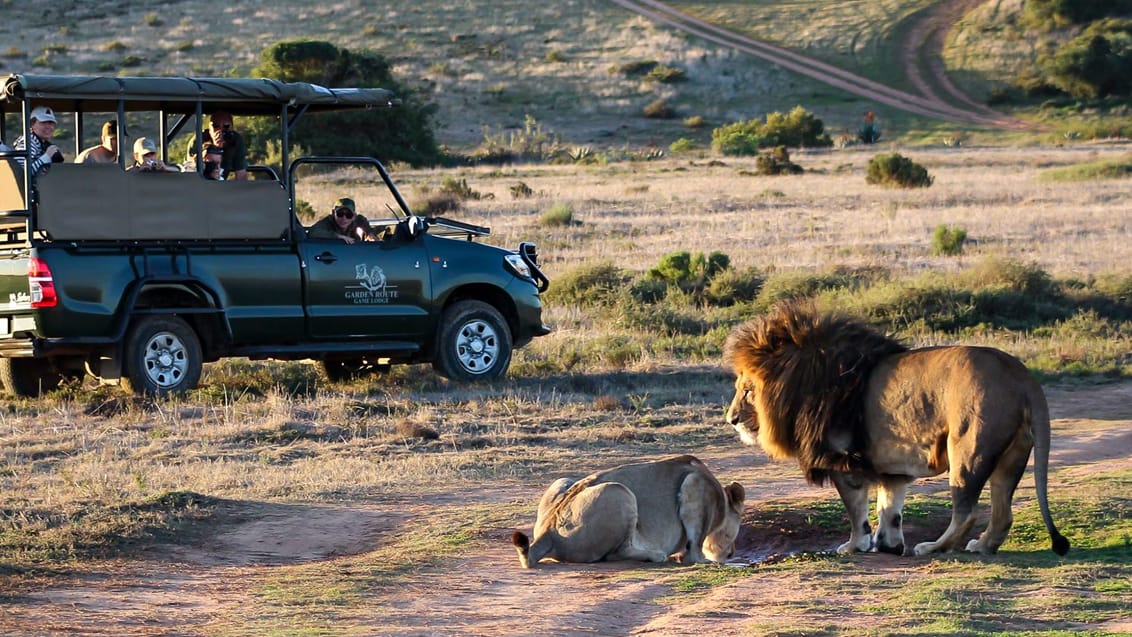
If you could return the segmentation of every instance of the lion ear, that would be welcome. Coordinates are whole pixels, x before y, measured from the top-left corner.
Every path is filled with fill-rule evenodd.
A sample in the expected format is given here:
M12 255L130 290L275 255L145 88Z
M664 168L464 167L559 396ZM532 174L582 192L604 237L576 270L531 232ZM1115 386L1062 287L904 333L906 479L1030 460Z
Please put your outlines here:
M725 488L730 505L737 508L745 501L745 491L742 485L737 482L733 482Z

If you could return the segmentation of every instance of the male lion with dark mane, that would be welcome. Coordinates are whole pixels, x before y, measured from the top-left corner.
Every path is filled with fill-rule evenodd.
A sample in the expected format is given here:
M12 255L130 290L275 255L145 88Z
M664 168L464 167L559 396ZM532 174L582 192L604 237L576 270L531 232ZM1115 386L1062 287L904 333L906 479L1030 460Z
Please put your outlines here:
M991 490L991 518L985 531L966 545L968 551L991 554L1000 548L1013 522L1011 500L1034 449L1034 476L1039 507L1055 553L1065 555L1070 543L1057 530L1048 509L1047 484L1051 424L1043 389L1017 358L988 347L946 346L911 349L855 320L817 311L810 303L784 301L763 316L737 326L725 341L724 358L736 375L736 393L725 415L746 445L759 445L774 459L796 457L808 482L819 485L831 480L845 504L852 527L849 541L837 548L839 553L873 550L904 554L901 516L907 485L917 478L949 473L953 513L950 524L938 540L915 545L915 555L955 550L974 527L979 496L989 479ZM872 537L868 519L869 487L877 485L877 528Z
M512 539L524 568L531 568L545 557L564 562L594 562L606 560L675 561L684 563L723 562L733 555L745 493L737 481L724 488L699 459L685 454L651 462L629 464L592 474L579 480L559 478L546 490L539 503L533 541L519 531L513 532Z

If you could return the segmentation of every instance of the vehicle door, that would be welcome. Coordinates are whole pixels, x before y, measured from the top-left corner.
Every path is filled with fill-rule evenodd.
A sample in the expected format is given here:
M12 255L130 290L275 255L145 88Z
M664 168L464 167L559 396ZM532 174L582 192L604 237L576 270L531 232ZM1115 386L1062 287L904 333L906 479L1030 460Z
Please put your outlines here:
M431 287L427 256L423 241L419 238L411 241L392 239L347 244L339 239L310 239L300 242L305 281L305 305L309 332L312 337L331 340L365 339L400 340L421 338L429 324Z

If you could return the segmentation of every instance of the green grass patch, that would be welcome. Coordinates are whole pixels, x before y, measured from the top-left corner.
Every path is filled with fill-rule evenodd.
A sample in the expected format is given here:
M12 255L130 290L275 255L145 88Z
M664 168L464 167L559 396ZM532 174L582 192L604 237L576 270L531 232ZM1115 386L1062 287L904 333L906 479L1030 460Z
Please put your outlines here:
M1040 180L1050 182L1079 182L1106 179L1115 179L1132 177L1132 155L1115 160L1103 160L1059 168L1045 170L1038 175Z

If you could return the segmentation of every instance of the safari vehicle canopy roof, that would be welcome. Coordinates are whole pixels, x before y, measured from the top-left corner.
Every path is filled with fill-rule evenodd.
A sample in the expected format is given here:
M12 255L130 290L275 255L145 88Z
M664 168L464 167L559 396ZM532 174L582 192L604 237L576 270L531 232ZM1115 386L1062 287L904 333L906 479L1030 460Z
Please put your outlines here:
M52 240L285 239L298 228L290 208L286 169L277 181L248 181L222 185L204 180L196 173L154 176L123 172L121 165L58 164L41 177L30 176L23 163L17 163L13 151L4 151L8 158L0 158L0 217L20 216L29 218L30 230ZM184 125L220 109L238 115L259 115L280 117L283 167L287 167L288 130L304 113L391 107L399 103L390 91L376 88L329 88L307 83L257 79L166 77L112 77L14 74L4 80L0 92L0 139L7 139L8 114L19 115L18 127L23 133L32 107L49 106L59 113L118 113L146 111L160 113L159 139L172 140ZM76 152L81 138L81 118L77 117ZM179 121L170 128L166 120L171 114Z
M285 82L269 79L165 77L116 77L13 74L5 80L0 98L0 112L21 112L22 103L26 100L64 112L82 111L101 112L117 111L121 100L126 111L161 111L184 114L196 113L199 102L203 111L222 110L241 115L278 115L283 106L298 110L319 111L389 107L399 103L390 91L377 88L329 88L302 82Z

